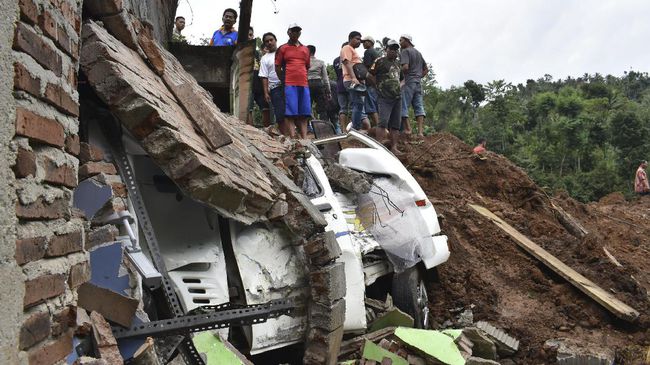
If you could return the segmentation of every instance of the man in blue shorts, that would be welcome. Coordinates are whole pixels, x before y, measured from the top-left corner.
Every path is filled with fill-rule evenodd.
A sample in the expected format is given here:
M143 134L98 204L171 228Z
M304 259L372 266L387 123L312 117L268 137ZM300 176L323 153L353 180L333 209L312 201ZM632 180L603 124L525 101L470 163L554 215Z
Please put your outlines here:
M237 44L238 34L234 27L238 14L234 9L228 8L223 11L222 19L223 25L219 29L215 31L210 41L209 46L232 46Z
M295 137L294 125L298 128L299 132L300 138L307 139L307 120L311 113L311 101L307 74L310 67L310 54L308 48L299 42L302 28L298 24L294 23L289 26L288 32L289 40L286 44L279 47L275 56L275 62L276 72L284 82L285 100L286 105L285 112L285 117L289 122L289 137Z

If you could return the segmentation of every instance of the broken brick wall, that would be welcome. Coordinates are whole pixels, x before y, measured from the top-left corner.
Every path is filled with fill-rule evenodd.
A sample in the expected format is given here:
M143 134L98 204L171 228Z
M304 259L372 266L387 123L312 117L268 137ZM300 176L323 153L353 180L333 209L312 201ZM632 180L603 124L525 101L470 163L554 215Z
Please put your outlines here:
M2 34L13 36L13 40L4 40L13 47L8 60L11 65L9 74L13 81L12 118L2 131L2 137L7 133L12 137L7 155L13 170L12 185L15 203L2 205L13 208L8 215L13 219L15 232L14 241L5 247L13 248L11 258L2 259L7 267L18 267L17 273L10 278L18 279L10 300L19 300L20 308L17 320L2 330L17 332L16 336L6 343L11 344L1 356L9 356L9 363L18 358L29 364L50 364L58 362L71 352L77 295L76 288L89 279L90 273L87 254L84 248L84 218L72 210L72 193L78 182L78 157L79 153L78 122L79 108L77 88L81 19L81 0L18 0L9 2L18 17ZM3 295L3 308L8 299Z

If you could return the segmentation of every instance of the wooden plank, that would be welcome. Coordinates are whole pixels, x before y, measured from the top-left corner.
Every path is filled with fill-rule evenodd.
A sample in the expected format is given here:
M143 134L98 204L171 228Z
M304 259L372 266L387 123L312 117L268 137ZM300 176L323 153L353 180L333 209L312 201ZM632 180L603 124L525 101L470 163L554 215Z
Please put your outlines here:
M487 209L478 205L468 204L471 208L491 221L514 239L518 245L543 263L555 272L564 278L581 291L593 299L619 318L631 322L636 320L639 315L638 311L622 302L606 291L601 288L591 281L568 266L522 234L500 218Z

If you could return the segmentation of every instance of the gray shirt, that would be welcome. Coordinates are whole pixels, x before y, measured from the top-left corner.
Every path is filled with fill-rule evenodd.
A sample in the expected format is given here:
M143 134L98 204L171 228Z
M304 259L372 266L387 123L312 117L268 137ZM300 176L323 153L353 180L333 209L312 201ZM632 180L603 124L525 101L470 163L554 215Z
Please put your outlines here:
M323 83L324 90L330 90L329 79L326 66L323 60L316 59L313 55L310 59L310 67L308 71L308 80L321 79Z
M413 47L409 47L401 50L400 55L400 61L401 65L408 64L409 66L408 70L404 76L406 83L413 81L419 82L423 76L422 73L425 62L421 54L418 50Z

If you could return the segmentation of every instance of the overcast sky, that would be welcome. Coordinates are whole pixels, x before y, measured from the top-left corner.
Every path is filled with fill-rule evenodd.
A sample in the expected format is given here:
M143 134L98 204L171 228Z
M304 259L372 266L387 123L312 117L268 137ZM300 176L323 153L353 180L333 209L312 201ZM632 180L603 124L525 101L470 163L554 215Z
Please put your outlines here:
M275 33L280 44L287 41L286 30L289 23L298 22L303 28L301 42L317 46L317 57L331 64L350 31L355 30L378 40L386 36L396 39L403 33L412 34L414 46L422 52L426 61L432 64L439 84L443 87L459 85L470 79L483 83L498 79L516 83L550 74L556 79L596 72L620 76L626 70L647 71L650 66L650 1L644 0L383 0L364 1L338 0L315 1L293 0L254 0L253 5L252 24L258 37L268 30ZM180 0L177 15L186 16L187 26L183 33L195 44L202 37L209 37L220 26L223 9L230 7L239 10L239 0Z

